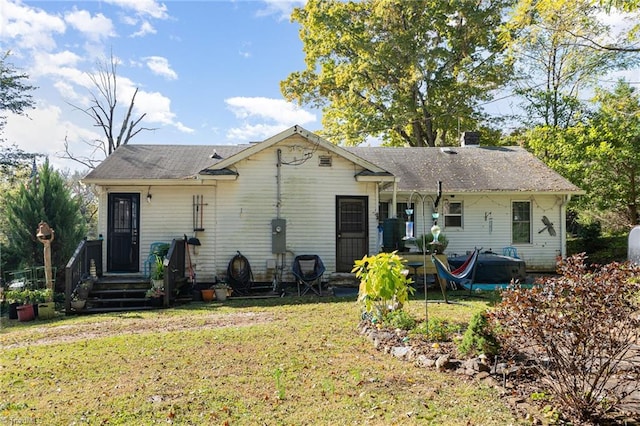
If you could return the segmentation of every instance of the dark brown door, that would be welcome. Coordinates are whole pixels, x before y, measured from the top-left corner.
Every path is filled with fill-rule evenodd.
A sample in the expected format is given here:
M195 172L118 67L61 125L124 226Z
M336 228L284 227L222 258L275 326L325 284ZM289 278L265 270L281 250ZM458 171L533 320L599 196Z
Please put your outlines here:
M137 193L110 193L108 199L108 217L107 262L109 272L139 272L139 205L140 195Z
M356 196L337 196L336 203L336 272L351 272L355 260L361 259L369 251L368 242L368 220L367 216L368 206L368 198Z

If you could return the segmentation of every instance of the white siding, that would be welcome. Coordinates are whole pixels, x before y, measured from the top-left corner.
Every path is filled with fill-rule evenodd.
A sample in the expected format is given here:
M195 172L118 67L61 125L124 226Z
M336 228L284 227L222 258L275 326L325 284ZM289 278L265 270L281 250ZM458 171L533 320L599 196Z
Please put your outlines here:
M335 154L318 149L305 138L296 135L233 165L239 175L236 180L208 181L204 184L200 181L192 186L145 186L111 187L104 190L100 198L99 232L107 236L107 192L139 192L141 201L140 218L140 270L143 271L151 242L176 240L185 235L198 237L202 244L193 257L199 282L211 282L215 276L224 276L229 261L239 251L249 259L256 281L272 281L274 271L267 269L267 261L281 260L272 252L271 220L278 217L278 150L280 150L283 164L280 168L280 218L286 220L286 245L287 251L284 281L290 280L291 261L294 255L310 253L320 255L327 269L327 274L335 271L336 240L336 196L368 196L369 249L374 252L377 235L377 184L356 182L355 176L361 169L353 163ZM203 195L205 204L203 220L205 231L193 233L193 199L194 195ZM331 155L332 167L319 167L319 155ZM147 190L152 194L151 204L146 202ZM305 153L311 153L310 158L303 162Z
M209 242L213 233L213 228L207 233L206 225L204 232L193 233L193 197L197 195L203 196L205 205L203 211L203 219L205 224L212 222L213 213L213 204L215 200L215 186L207 186L199 184L191 186L134 186L112 187L103 190L100 196L99 223L99 233L107 238L108 198L108 192L127 193L140 193L140 232L139 236L140 258L140 272L144 272L144 263L148 256L151 243L156 242L164 242L169 243L174 239L182 239L184 235L191 236L197 236L203 245L196 249L192 261L195 265L198 276L211 277L215 275L213 251L212 246ZM102 264L106 265L106 244L105 242ZM149 192L152 196L151 203L147 203L146 196Z
M502 249L507 246L516 246L519 257L525 260L528 270L554 271L556 258L565 251L562 228L564 227L565 214L561 196L538 194L534 195L526 194L521 195L497 194L462 195L457 193L454 197L444 194L439 207L440 216L439 223L449 242L446 255L463 255L476 247L502 254ZM532 240L530 244L513 244L511 236L511 205L512 201L529 201L531 205L531 236ZM463 228L445 228L443 210L448 200L463 203ZM414 196L412 201L415 205L415 235L418 236L424 233L424 227L428 233L432 225L431 209L432 201L428 197L426 201L426 226L423 227L421 201ZM556 236L552 236L546 231L538 233L544 226L541 220L544 214L554 225ZM408 202L408 197L399 195L398 202Z
M318 254L323 259L328 273L335 271L336 235L336 195L369 196L369 249L375 248L376 228L376 184L356 182L355 175L359 170L352 162L328 152L313 151L314 147L308 140L298 136L293 136L278 144L236 164L239 177L236 181L219 182L218 205L216 209L216 252L220 261L217 266L220 276L225 272L228 261L239 251L248 258L257 281L271 281L274 271L267 271L267 260L274 260L278 257L271 253L271 220L278 217L278 150L281 150L280 185L280 218L286 220L286 245L288 253L284 270L287 274L283 279L288 280L291 260L295 254ZM319 155L332 155L332 167L319 167ZM304 154L312 151L312 156L305 161Z

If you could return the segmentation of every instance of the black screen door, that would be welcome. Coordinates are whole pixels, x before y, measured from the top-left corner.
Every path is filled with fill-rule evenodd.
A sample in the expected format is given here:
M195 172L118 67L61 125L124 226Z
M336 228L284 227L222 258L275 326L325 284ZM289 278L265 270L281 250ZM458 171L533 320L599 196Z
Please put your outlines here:
M361 259L364 255L368 253L368 242L367 197L362 197L354 196L350 197L344 196L337 196L336 201L336 272L351 272L355 260Z
M137 193L110 193L108 199L108 227L107 250L107 263L109 272L139 272L139 205L140 195Z

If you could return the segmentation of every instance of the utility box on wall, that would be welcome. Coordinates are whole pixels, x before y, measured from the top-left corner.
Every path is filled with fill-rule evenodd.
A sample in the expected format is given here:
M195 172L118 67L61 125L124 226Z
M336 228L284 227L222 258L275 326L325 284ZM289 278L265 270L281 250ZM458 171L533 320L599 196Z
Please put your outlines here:
M272 253L277 254L286 253L286 219L273 219L271 223L272 229Z

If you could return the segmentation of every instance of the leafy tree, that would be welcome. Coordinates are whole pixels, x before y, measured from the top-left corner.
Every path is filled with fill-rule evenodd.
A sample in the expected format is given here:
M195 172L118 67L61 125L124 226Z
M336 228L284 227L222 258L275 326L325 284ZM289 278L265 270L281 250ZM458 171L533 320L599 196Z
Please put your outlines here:
M7 175L12 176L16 167L28 167L29 161L33 158L33 154L26 153L14 145L2 146L3 141L2 136L4 125L5 127L8 112L16 114L25 114L25 111L34 107L34 102L30 93L35 87L26 83L28 75L17 70L8 60L10 52L6 52L0 55L0 173L3 177Z
M516 92L524 98L525 124L557 127L565 129L576 123L582 110L581 93L597 82L597 78L612 71L626 68L637 63L637 57L611 50L597 49L590 43L585 43L586 39L596 41L610 39L612 35L609 27L602 23L599 14L602 10L596 6L592 0L549 0L529 1L521 0L503 35L510 48L510 54L517 58L516 65L519 76Z
M80 181L86 174L86 172L64 170L60 172L64 178L73 196L77 197L80 202L80 211L87 224L88 230L87 234L89 238L98 238L97 228L98 204L98 198L95 187L86 185L85 185Z
M6 113L9 112L16 114L24 114L26 110L34 107L34 102L30 93L35 87L30 85L25 82L28 78L27 74L19 72L13 65L8 62L9 51L0 56L0 135L2 132L3 128L6 123Z
M636 11L640 8L640 0L600 0L599 3L601 6L605 7L608 12L612 7L617 8L621 10L629 12Z
M512 0L485 2L466 0L452 2L383 0L344 1L334 0L309 0L304 7L294 9L291 19L301 25L300 35L305 53L306 70L291 73L281 84L281 91L287 100L322 108L324 135L354 146L369 136L380 136L390 145L433 146L452 138L459 128L476 128L483 117L478 104L490 97L491 91L501 86L510 74L510 67L504 60L497 30L502 23L506 8L512 5Z
M638 203L640 203L640 93L626 82L621 81L610 91L598 89L596 98L599 108L592 119L588 137L590 144L586 153L589 158L589 172L584 181L590 193L591 199L595 206L604 210L608 209L624 212L629 226L638 225Z
M103 138L85 142L91 147L92 156L78 157L71 152L68 142L65 140L65 157L92 169L120 146L128 144L130 140L143 130L154 130L149 128L140 127L140 123L145 118L146 112L137 117L132 115L138 90L136 87L122 118L118 118L121 105L118 101L118 83L117 69L118 61L112 54L108 60L98 62L96 71L88 75L94 89L90 94L91 98L91 103L88 109L73 105L76 108L86 114L103 133Z
M6 222L2 223L7 240L6 254L9 267L14 268L31 265L43 265L43 246L35 237L36 230L40 221L46 221L55 231L55 238L52 244L52 265L62 271L77 245L86 234L86 224L80 212L80 199L72 196L61 174L57 172L52 168L47 160L39 170L38 176L29 180L27 184L22 184L17 191L7 194L2 210Z

